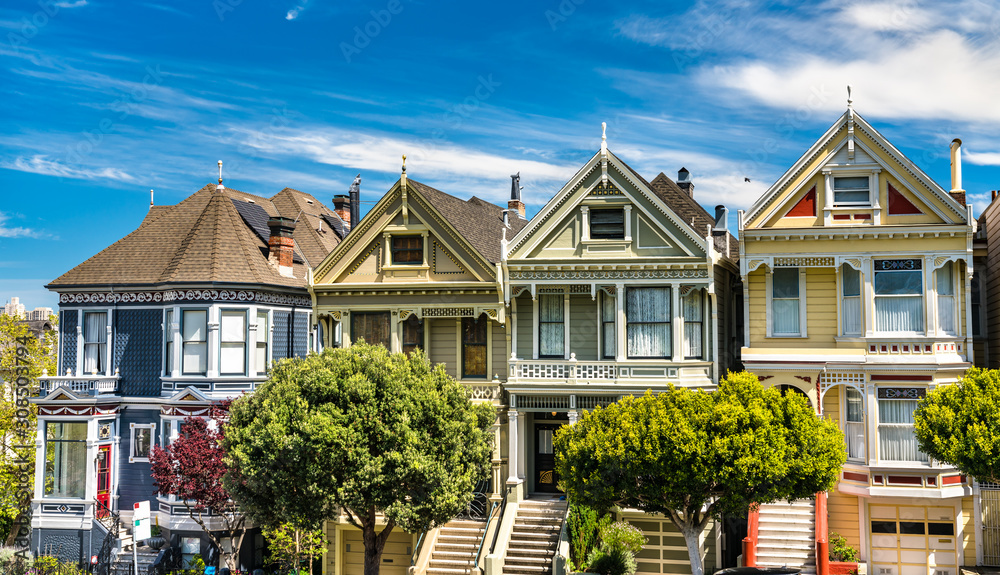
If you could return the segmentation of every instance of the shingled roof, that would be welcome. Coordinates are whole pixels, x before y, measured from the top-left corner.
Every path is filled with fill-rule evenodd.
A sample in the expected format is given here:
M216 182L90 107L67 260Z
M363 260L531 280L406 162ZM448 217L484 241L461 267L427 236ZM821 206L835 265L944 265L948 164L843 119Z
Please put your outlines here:
M699 236L703 237L707 227L715 225L715 218L688 193L682 189L670 178L661 171L648 185L653 192L661 199L686 223L692 226ZM730 246L730 259L734 260L738 259L739 247L738 240L727 232L727 236ZM722 244L723 249L726 244Z
M508 229L503 225L503 208L474 196L468 200L463 200L411 179L407 182L438 211L456 230L473 247L488 261L495 263L501 262L501 244L505 228L508 241L527 224L527 220L520 218L514 213L510 213Z
M310 195L286 188L270 199L231 189L217 190L215 184L209 184L174 206L153 206L136 230L61 276L46 287L58 291L62 288L90 286L145 286L206 283L271 285L285 287L305 287L309 260L318 263L340 240L333 231L320 232L315 221L324 214L335 214ZM257 203L270 216L281 216L300 219L293 234L298 252L307 260L293 264L293 277L282 276L268 261L267 243L250 228L234 206L233 201Z

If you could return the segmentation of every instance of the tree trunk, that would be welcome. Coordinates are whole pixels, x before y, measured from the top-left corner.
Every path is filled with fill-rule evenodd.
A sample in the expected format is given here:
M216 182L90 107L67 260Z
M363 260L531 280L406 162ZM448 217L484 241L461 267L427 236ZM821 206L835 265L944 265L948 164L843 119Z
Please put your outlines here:
M700 532L696 527L688 525L679 526L685 539L691 565L691 571L692 575L704 575L704 570L699 539Z
M375 529L374 520L365 524L363 530L364 554L364 575L378 575L379 573L384 546L393 527L393 524L386 525L380 533L376 533Z

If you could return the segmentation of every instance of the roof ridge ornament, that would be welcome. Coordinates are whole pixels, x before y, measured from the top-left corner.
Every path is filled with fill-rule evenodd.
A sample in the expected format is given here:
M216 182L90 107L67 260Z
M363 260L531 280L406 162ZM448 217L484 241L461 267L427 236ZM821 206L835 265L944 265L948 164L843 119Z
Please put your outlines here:
M608 177L608 152L606 134L606 122L602 122L602 134L601 149L600 153L601 157L601 166L602 172L601 181L603 186L607 187Z
M219 173L218 182L216 190L219 191L226 189L223 184L223 176L222 174L223 164L222 160L218 160L218 167Z
M855 158L854 120L854 115L852 95L852 87L848 83L847 88L848 97L847 101L848 105L847 116L847 128L848 134L847 149L849 161L853 162Z

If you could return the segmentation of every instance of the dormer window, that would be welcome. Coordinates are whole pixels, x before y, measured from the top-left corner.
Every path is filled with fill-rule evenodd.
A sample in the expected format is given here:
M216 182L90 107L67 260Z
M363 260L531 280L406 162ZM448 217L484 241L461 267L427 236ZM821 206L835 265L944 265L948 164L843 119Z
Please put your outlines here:
M850 176L848 177L833 177L834 206L840 206L867 205L870 203L870 179L866 176Z
M423 238L420 236L392 236L391 241L391 259L392 265L420 265L424 262L423 253Z
M594 209L590 210L590 237L593 239L625 239L625 223L624 210L620 209Z

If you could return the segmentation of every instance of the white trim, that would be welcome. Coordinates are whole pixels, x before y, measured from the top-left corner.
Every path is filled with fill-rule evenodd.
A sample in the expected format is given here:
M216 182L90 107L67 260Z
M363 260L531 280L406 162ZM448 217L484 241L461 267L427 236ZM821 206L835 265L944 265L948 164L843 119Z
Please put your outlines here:
M563 324L564 322L564 359L570 359L570 340L571 336L570 323L571 318L570 315L571 311L570 306L570 294L566 291L563 295L563 303L564 309L563 313L564 317Z
M134 455L136 442L136 429L150 429L150 443L149 447L150 451L156 443L157 436L156 435L156 423L143 424L139 424L132 422L134 423L130 423L130 438L129 455L128 459L129 463L142 462L149 462L149 457L137 457Z
M806 281L807 268L799 267L783 267L778 269L794 269L798 270L799 284L799 332L795 334L775 334L773 330L774 319L773 314L773 269L768 265L765 276L766 300L766 337L780 339L801 339L808 338L807 328ZM750 345L748 340L745 345Z

